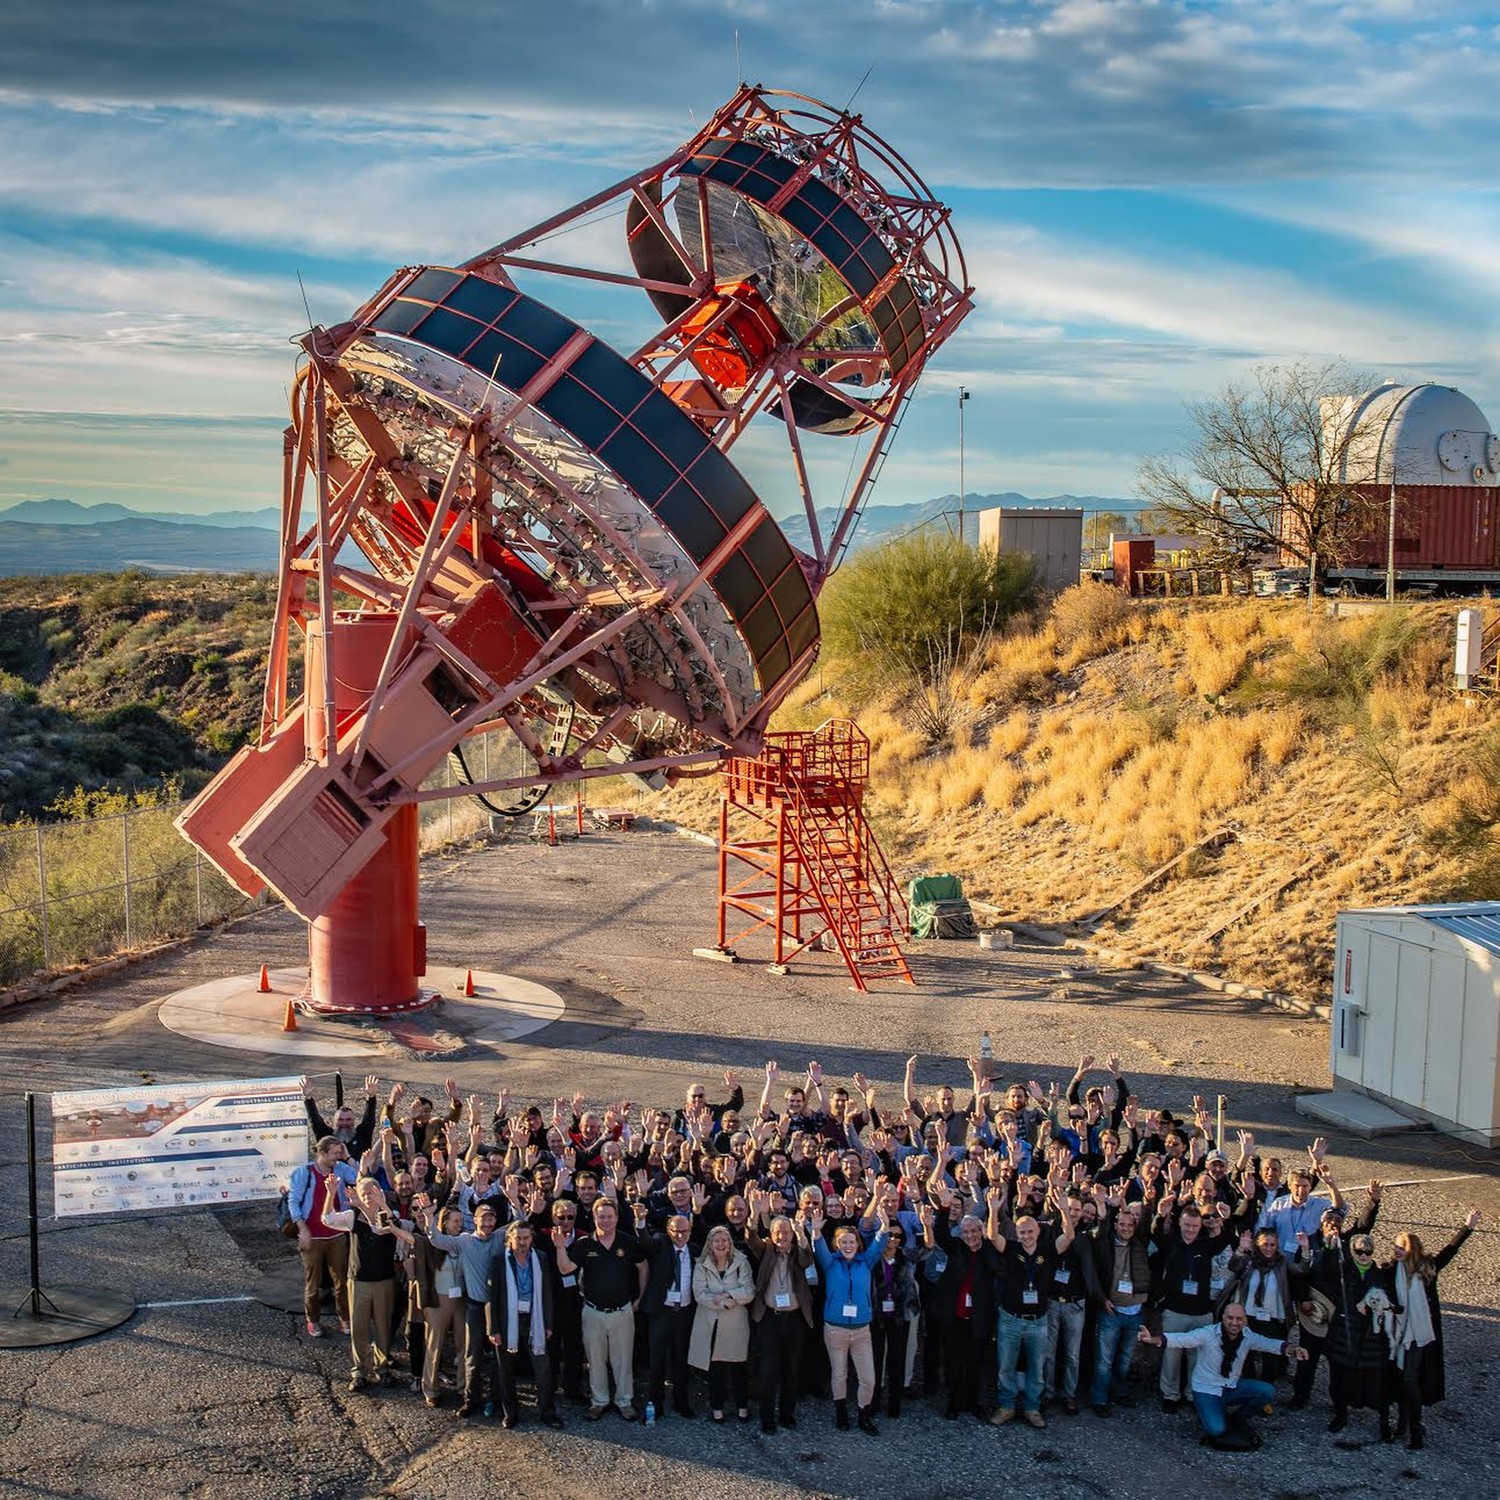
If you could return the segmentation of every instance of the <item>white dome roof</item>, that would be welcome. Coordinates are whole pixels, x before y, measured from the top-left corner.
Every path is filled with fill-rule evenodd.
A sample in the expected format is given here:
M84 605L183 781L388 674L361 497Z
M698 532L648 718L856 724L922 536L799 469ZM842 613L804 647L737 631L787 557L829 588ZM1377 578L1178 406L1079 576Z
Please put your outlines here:
M1401 385L1389 383L1356 397L1332 398L1324 413L1337 424L1336 443L1349 434L1338 477L1356 483L1367 482L1493 486L1500 483L1500 441L1476 403L1457 389L1433 384Z

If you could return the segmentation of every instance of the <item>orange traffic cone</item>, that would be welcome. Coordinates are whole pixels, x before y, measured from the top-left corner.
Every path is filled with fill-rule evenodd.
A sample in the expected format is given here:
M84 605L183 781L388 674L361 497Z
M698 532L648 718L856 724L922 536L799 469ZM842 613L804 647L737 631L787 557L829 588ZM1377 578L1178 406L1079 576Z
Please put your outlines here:
M293 1001L288 999L286 1003L283 1023L281 1028L282 1032L294 1032L299 1030Z
M463 991L464 997L474 997L477 993L472 969L467 971Z
M260 969L258 987L258 993L266 994L272 992L268 968L267 964L261 964Z

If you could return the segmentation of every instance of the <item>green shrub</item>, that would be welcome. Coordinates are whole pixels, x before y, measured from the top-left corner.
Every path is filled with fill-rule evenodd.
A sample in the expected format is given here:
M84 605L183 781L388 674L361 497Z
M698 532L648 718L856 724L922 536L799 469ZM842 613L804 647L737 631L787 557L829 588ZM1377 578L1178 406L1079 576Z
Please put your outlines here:
M977 641L1032 604L1037 583L1030 558L969 547L951 536L922 532L875 547L852 558L831 580L819 602L825 650L863 701L886 686L902 688L939 679Z

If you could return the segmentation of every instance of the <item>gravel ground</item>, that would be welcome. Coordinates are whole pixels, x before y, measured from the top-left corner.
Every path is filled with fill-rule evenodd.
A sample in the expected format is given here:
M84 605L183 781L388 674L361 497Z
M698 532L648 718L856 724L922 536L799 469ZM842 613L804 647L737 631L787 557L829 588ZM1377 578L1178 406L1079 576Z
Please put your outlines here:
M1450 1399L1433 1413L1426 1451L1380 1445L1369 1413L1332 1440L1320 1394L1312 1409L1265 1419L1260 1453L1230 1457L1199 1448L1192 1417L1160 1415L1153 1400L1112 1420L1055 1418L1046 1432L943 1422L928 1402L915 1402L876 1439L833 1431L826 1404L804 1403L799 1431L763 1439L757 1427L669 1421L650 1431L611 1419L558 1432L459 1423L402 1390L372 1399L348 1395L339 1340L306 1341L297 1318L241 1298L290 1258L265 1206L167 1216L43 1222L43 1284L117 1286L149 1305L117 1333L53 1351L0 1354L0 1494L95 1496L470 1496L476 1463L516 1495L766 1496L959 1497L1012 1482L1056 1496L1140 1496L1208 1489L1221 1496L1435 1495L1492 1498L1500 1492L1492 1435L1500 1426L1496 1362L1500 1277L1496 1157L1425 1132L1373 1143L1330 1137L1345 1182L1481 1172L1483 1180L1389 1193L1380 1239L1409 1224L1439 1244L1471 1205L1492 1216L1443 1278ZM796 1072L815 1056L834 1078L862 1069L891 1097L909 1053L919 1055L919 1084L962 1080L961 1058L990 1030L1001 1076L1066 1079L1082 1051L1121 1053L1133 1087L1148 1102L1181 1106L1193 1092L1228 1095L1230 1122L1295 1155L1313 1132L1292 1110L1296 1093L1327 1086L1327 1025L1140 971L1108 967L1041 944L988 953L960 944L921 948L913 964L921 985L859 997L830 958L812 954L785 977L690 957L713 938L713 852L670 834L639 832L543 848L518 843L427 864L423 891L433 962L500 970L551 985L568 1003L564 1019L520 1042L445 1064L393 1056L381 1073L431 1085L451 1071L465 1088L542 1098L583 1086L592 1097L674 1102L688 1082L736 1066L753 1097L767 1057ZM276 1075L285 1065L272 1056L213 1048L166 1033L153 1013L168 992L218 975L304 960L302 927L285 913L274 912L76 991L0 1014L0 1156L14 1191L0 1202L0 1289L25 1285L23 1091L113 1085L134 1079Z

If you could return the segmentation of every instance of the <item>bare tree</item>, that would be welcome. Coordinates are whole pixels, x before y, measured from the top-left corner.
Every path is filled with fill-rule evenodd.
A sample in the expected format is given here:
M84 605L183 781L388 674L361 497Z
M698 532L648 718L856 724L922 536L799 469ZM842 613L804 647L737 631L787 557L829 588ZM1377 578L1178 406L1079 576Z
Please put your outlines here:
M1381 506L1368 489L1378 448L1348 415L1347 393L1364 390L1376 383L1338 363L1319 366L1299 363L1258 367L1251 387L1230 384L1215 398L1186 404L1196 435L1182 456L1149 456L1141 465L1136 484L1141 498L1180 529L1206 537L1221 563L1244 565L1256 554L1274 548L1308 566L1310 586L1370 524L1368 514Z

